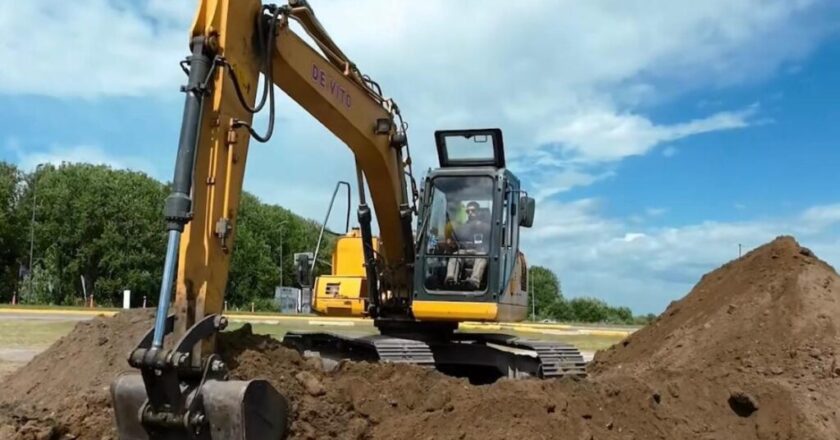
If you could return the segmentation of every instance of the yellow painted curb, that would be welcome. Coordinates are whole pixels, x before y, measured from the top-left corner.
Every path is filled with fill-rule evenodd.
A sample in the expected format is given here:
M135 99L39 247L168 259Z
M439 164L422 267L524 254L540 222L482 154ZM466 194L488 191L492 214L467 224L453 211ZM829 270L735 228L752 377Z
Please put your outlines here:
M109 310L79 310L69 309L65 310L61 309L49 309L7 308L0 308L0 313L15 314L42 314L65 315L94 316L104 315L105 316L113 316L117 314L117 311Z
M339 321L327 320L322 319L320 320L312 320L308 321L308 325L323 326L355 326L354 322Z
M459 325L459 328L466 329L478 329L497 330L501 330L503 325L497 324L484 323L472 322L464 322Z
M513 323L516 325L525 327L538 328L561 329L572 329L574 326L568 324L548 323L537 323L523 322L521 323Z
M509 325L511 326L506 326L504 327L514 331L525 333L532 333L541 334L543 330L532 328L533 327L514 325Z
M361 322L373 322L372 320L363 318L343 317L323 317L315 315L308 315L258 314L236 313L223 313L230 321L258 321L258 320L275 322L280 321L307 321L316 320L321 321L344 322L356 323Z
M582 334L586 334L594 336L627 336L633 332L629 330L590 330L582 329L578 331Z

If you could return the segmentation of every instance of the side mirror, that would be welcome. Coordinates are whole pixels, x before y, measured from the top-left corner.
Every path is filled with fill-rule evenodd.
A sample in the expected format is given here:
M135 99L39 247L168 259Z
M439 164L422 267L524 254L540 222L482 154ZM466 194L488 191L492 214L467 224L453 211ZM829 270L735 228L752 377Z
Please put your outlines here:
M533 224L535 212L535 199L531 197L525 196L520 197L520 216L519 225L525 227L530 228Z

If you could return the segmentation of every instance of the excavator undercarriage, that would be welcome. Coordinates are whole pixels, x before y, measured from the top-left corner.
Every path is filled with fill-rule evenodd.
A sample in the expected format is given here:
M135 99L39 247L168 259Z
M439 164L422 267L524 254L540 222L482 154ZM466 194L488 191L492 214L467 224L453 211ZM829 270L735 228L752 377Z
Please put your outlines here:
M409 364L434 368L448 375L468 378L472 384L487 384L502 378L520 379L527 378L549 379L562 377L581 378L586 376L585 368L586 364L579 350L571 345L555 342L529 340L506 334L474 333L455 333L435 336L425 333L411 335L393 336L384 334L360 337L350 337L329 333L315 333L289 332L283 339L284 344L299 351L305 355L321 358L328 369L333 362L344 360Z

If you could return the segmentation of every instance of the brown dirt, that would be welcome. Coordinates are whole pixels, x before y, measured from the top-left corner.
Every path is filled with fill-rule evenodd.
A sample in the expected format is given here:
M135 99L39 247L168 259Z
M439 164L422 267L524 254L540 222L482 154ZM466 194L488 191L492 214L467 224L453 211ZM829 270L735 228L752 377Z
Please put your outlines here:
M322 372L315 360L306 360L269 337L251 334L247 327L220 337L220 349L235 378L267 378L292 401L291 439L392 439L403 438L454 439L565 438L576 439L840 439L840 420L835 410L840 402L840 367L836 324L840 321L840 280L835 271L789 237L782 237L710 273L683 299L672 304L654 323L617 345L596 355L587 380L503 381L481 387L419 367L344 363L331 373ZM114 437L107 393L108 382L125 367L125 354L148 327L149 314L133 312L83 323L24 368L6 378L0 400L0 439L61 438L101 439Z

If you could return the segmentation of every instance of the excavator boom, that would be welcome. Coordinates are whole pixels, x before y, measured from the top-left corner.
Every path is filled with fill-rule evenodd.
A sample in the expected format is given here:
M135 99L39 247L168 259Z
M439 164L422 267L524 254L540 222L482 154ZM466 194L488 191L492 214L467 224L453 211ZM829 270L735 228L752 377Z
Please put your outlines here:
M255 439L281 438L285 429L287 402L265 381L227 381L226 365L215 353L215 335L227 325L221 314L234 241L238 210L250 138L266 143L274 132L274 85L278 86L354 151L360 183L367 179L382 238L378 256L386 268L382 281L398 297L406 298L411 277L407 264L414 256L403 152L407 150L403 123L396 124L400 112L395 103L382 97L377 85L364 76L329 37L305 2L298 0L282 6L260 4L259 0L200 0L192 28L189 57L181 64L189 78L183 89L186 97L172 189L164 208L168 238L163 279L154 326L129 355L129 364L140 372L119 377L111 386L120 439L170 438ZM360 220L366 241L371 243L371 212L362 196ZM253 115L266 107L269 112L268 127L263 135L253 125ZM321 55L288 27L292 21L298 22L321 50ZM365 247L368 277L375 280L372 246ZM264 80L259 98L257 94L260 72ZM378 292L370 291L372 302L378 304ZM174 289L174 308L169 312Z

